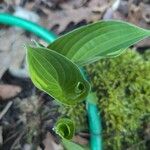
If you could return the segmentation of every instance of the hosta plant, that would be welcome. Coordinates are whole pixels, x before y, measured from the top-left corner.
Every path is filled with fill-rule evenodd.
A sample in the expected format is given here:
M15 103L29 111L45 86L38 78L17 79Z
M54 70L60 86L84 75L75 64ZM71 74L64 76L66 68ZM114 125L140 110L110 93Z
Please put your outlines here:
M128 23L123 22L119 21L99 21L99 22L88 25L80 28L60 37L46 47L41 46L40 44L35 46L26 46L27 50L27 56L28 68L31 79L37 88L44 91L55 99L58 103L72 107L76 105L85 100L90 92L90 85L81 72L79 67L82 67L88 64L90 64L103 58L110 58L115 57L119 55L125 51L128 47L145 38L150 36L150 31L135 26ZM68 121L68 118L64 118L57 122L54 128L56 132L62 139L62 141L70 140L72 138L74 130L74 125L73 120Z

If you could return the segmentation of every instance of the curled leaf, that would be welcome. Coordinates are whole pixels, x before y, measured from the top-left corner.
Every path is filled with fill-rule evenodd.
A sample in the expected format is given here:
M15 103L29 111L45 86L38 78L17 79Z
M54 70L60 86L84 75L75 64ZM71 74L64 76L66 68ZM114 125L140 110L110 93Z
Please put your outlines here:
M128 23L120 21L115 21L109 20L111 21L100 21L77 29L62 36L49 45L48 48L49 48L58 52L70 59L73 62L77 64L82 66L88 63L91 63L98 60L102 58L110 57L114 57L120 55L125 49L143 39L149 36L150 36L150 31L143 29Z
M64 104L69 105L73 105L84 100L88 94L90 88L89 83L85 80L78 67L67 58L60 54L56 52L46 48L42 47L35 47L27 46L27 58L29 73L31 78L33 82L39 89L44 91L58 101Z
M75 127L73 121L70 119L66 118L62 118L60 119L56 122L56 123L54 127L54 130L61 138L70 140L70 138L71 140L73 136L75 131Z

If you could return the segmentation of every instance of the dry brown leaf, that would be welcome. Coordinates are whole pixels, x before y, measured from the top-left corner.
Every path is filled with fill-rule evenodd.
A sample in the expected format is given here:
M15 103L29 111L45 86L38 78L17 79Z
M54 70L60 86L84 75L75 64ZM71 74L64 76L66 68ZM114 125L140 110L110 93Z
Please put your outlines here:
M48 26L49 29L54 28L54 26L58 26L57 30L56 31L57 35L58 34L65 30L68 25L68 24L72 22L76 24L82 21L83 20L85 20L87 22L93 22L99 20L102 16L107 7L108 6L103 6L99 7L99 12L94 13L95 9L96 8L83 7L76 9L71 9L63 10L55 12L53 12L51 11L48 16L50 17L47 19L43 19L42 22L43 26Z
M139 25L139 23L142 17L142 15L140 7L133 4L131 4L129 8L129 12L128 17L129 22L131 22L137 25Z
M0 85L0 100L6 100L16 96L17 94L21 92L22 88L21 90L21 87L14 85L2 84L4 85Z
M140 5L131 4L129 1L128 6L129 8L128 21L133 23L144 28L148 28L150 27L149 22L150 24L150 5L142 3L142 2L138 4Z
M1 78L3 74L9 67L18 69L21 65L24 59L25 53L25 51L23 47L25 43L29 42L31 40L24 35L22 30L17 30L13 28L8 28L7 30L0 34L0 78Z
M149 29L150 27L150 5L146 4L145 4L141 2L140 4L136 6L136 5L133 4L129 5L129 8L128 21L137 25L137 26L141 26L140 27ZM150 47L150 38L147 39L136 44L136 48L141 47Z
M140 7L142 12L142 18L143 18L145 22L149 24L150 22L150 5L142 3L140 3Z
M117 0L80 0L76 1L72 0L58 0L54 2L56 3L59 4L59 5L61 9L51 9L51 7L47 6L50 4L48 3L53 3L54 1L53 0L49 1L45 0L41 0L34 3L33 2L27 3L26 8L30 10L36 10L41 16L41 25L49 29L54 29L54 31L58 34L59 34L65 30L71 23L75 25L83 21L87 22L87 23L96 21L102 19L103 13Z
M61 4L61 8L63 9L55 11L43 8L42 11L49 17L47 18L42 18L41 24L49 29L55 29L55 31L58 35L68 27L68 25L73 24L75 25L79 23L80 22L84 21L88 23L90 22L94 22L101 19L103 15L108 8L112 6L112 5L115 0L83 0L75 1L71 0L66 3Z
M4 52L9 51L11 51L11 46L14 46L12 45L16 42L15 41L19 39L22 33L22 31L17 29L16 31L14 28L6 28L5 30L1 30L0 33L0 51L3 51L1 52L6 51Z
M0 79L2 77L3 73L7 70L9 65L10 65L11 59L11 58L9 54L9 53L4 52L0 52Z

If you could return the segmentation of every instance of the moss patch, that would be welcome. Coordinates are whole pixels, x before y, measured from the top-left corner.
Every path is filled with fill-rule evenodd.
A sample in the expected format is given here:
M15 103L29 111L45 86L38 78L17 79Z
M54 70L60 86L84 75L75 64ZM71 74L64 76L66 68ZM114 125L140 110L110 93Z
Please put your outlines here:
M126 53L118 57L112 59L108 59L102 60L88 66L87 70L90 75L92 85L94 92L95 90L99 99L98 106L101 111L102 118L103 124L103 135L105 144L105 148L115 150L125 149L133 144L137 144L141 140L138 133L138 130L141 126L142 120L146 115L150 113L150 61L148 61L150 57L150 52L146 52L143 56L132 50L128 50Z

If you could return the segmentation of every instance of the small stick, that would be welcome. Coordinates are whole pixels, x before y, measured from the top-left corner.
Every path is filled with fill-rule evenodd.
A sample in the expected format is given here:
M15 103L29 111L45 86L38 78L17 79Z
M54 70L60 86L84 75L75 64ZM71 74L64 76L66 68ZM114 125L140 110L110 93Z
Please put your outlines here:
M3 143L3 134L2 136L3 129L1 125L0 128L0 148Z
M0 121L2 118L7 112L13 103L11 100L5 107L0 114Z

